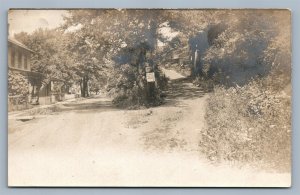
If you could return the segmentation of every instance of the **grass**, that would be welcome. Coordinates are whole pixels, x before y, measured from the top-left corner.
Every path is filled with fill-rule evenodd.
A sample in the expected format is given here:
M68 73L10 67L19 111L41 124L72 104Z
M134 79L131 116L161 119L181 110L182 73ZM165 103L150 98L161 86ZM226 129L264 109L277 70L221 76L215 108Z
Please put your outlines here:
M277 91L272 90L263 85L263 81L253 81L242 87L237 86L229 88L220 87L215 87L208 100L206 116L207 128L203 130L202 137L200 142L203 153L211 160L217 162L224 160L229 161L236 161L257 164L261 164L266 168L285 172L290 170L291 152L291 101L290 96L283 96Z

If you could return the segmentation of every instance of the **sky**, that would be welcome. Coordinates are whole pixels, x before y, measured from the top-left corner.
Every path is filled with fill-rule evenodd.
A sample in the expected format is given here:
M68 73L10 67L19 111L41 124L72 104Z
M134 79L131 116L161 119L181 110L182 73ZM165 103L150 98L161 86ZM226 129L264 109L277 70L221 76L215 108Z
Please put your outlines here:
M10 10L8 14L9 32L9 36L12 37L17 33L24 32L31 33L36 30L40 28L45 28L52 29L57 27L64 22L63 16L68 14L66 10ZM159 30L169 41L176 36L179 32L173 32L169 26L167 22L161 24ZM164 46L165 44L159 41L157 46ZM74 30L78 29L78 25L77 27L70 27L69 31L70 30Z
M35 30L36 30L40 28L45 28L52 29L57 27L64 22L63 19L63 15L67 15L67 11L63 10L10 10L8 14L9 32L10 35L24 31L24 32L31 33Z

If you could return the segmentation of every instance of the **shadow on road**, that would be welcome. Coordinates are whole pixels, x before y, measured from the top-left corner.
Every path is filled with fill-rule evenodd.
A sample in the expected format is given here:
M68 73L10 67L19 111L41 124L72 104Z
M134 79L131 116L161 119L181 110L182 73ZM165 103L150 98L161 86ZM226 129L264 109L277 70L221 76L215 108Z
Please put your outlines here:
M190 100L198 98L203 97L205 93L201 88L197 87L192 84L192 78L180 78L178 79L174 79L169 81L169 85L167 90L163 93L166 95L163 106L169 106L186 107L182 104L182 100L186 100L190 99ZM112 101L99 97L101 98L93 98L78 102L70 103L63 104L62 108L59 108L60 111L72 111L81 113L86 112L101 112L106 111L121 110L112 104Z
M43 107L30 110L26 111L20 115L24 116L39 115L56 114L60 112L67 112L86 113L97 112L114 111L121 110L121 108L115 106L109 98L99 96L97 97L93 97L72 101L74 102L62 102L62 103L47 107ZM183 107L187 106L181 100L190 100L198 98L203 97L205 93L201 88L197 87L192 84L192 78L180 78L174 79L169 81L168 89L164 93L165 97L163 106L172 106Z
M169 85L167 90L165 92L166 97L164 103L165 101L165 105L176 106L182 106L184 105L180 104L182 100L193 99L199 98L204 96L205 94L205 92L200 88L193 85L192 82L191 78L187 77L189 78L181 78L169 81Z
M62 104L64 105L60 108L60 111L67 111L84 112L97 112L108 111L117 110L117 108L113 105L111 101L107 100L103 100L100 98L99 98L95 100L97 101L88 102L72 103Z

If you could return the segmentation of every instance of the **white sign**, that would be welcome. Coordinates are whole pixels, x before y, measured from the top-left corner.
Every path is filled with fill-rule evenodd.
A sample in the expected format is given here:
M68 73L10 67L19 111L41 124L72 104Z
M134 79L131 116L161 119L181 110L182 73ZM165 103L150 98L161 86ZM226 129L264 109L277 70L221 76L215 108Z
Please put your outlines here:
M151 73L146 73L146 78L147 82L155 82L155 76L154 72L149 72Z

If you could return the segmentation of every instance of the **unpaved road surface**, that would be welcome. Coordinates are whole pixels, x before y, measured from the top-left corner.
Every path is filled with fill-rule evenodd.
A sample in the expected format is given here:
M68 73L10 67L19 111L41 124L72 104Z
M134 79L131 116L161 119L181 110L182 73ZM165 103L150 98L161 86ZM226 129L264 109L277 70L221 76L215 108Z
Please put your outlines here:
M23 122L9 119L8 150L8 179L9 185L16 186L266 186L289 186L290 174L282 174L261 172L250 167L242 167L227 164L213 165L204 158L199 151L199 137L205 125L204 115L207 95L191 84L190 80L185 78L173 71L165 71L167 76L171 78L165 104L158 107L140 110L122 110L114 108L110 100L101 96L76 102L61 104L59 108L51 113Z

